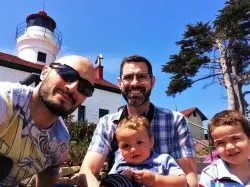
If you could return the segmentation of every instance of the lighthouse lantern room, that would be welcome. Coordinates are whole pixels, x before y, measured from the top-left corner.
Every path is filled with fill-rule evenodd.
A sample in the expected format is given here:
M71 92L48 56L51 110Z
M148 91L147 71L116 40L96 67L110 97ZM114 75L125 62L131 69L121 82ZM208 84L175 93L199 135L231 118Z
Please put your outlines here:
M62 36L60 32L56 27L56 22L50 17L49 17L45 11L39 11L38 13L29 15L26 19L26 21L18 25L16 31L16 44L18 55L18 57L31 62L46 65L51 63L56 60L56 56L60 49L62 41Z

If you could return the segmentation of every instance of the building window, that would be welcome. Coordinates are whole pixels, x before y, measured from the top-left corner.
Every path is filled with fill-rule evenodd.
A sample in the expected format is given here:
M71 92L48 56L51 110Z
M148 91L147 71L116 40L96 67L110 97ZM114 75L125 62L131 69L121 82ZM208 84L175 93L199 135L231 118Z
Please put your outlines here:
M82 105L78 107L78 121L84 121L85 119L85 106L82 106Z
M46 60L46 54L42 52L38 52L37 59L37 61L42 62L44 62L45 64Z
M193 112L193 116L196 117L196 112Z
M109 110L103 109L99 109L99 118L103 117L104 115L109 114Z

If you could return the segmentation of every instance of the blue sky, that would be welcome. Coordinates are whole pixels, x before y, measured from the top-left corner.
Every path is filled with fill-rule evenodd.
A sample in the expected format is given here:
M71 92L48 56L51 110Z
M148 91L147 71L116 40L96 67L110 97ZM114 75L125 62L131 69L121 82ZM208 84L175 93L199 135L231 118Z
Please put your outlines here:
M225 89L217 85L213 85L205 89L202 87L210 82L204 82L197 83L191 88L180 94L177 94L175 98L166 96L165 91L169 82L170 75L161 72L161 66L167 62L170 55L178 52L178 48L174 42L180 40L185 29L185 25L199 21L213 21L218 14L218 10L224 7L224 0L119 0L47 0L45 3L45 11L57 22L57 27L61 32L63 36L62 46L59 56L63 56L69 54L77 54L89 57L93 62L98 54L102 53L104 57L102 64L104 67L104 78L116 85L120 63L123 57L134 54L139 54L148 58L151 62L153 66L153 71L156 77L156 84L152 93L151 101L157 105L165 108L183 110L196 106L210 119L216 113L227 108L227 103ZM0 46L0 51L15 54L15 31L18 24L24 21L29 14L36 13L43 8L43 1L26 0L21 1L7 0L0 8L0 21L1 25Z

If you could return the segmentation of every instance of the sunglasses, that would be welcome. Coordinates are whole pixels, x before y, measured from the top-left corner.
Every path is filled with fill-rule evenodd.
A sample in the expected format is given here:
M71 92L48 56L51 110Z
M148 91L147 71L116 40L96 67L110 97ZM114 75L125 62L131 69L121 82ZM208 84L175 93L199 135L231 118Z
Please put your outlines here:
M65 64L56 63L52 63L48 66L50 67L56 70L56 71L64 81L71 83L71 82L78 81L78 90L81 94L85 96L90 97L93 95L94 90L94 86L87 80L81 77L80 76L78 72L71 67Z

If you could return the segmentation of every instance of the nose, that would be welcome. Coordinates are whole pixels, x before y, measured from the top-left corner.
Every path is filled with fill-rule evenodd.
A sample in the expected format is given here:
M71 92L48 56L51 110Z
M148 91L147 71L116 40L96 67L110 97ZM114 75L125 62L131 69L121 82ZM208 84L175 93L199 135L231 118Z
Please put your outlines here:
M132 80L131 83L133 85L139 82L136 75L134 75Z
M230 150L235 148L235 146L231 143L227 143L226 146L226 150Z
M72 92L78 91L78 83L80 83L76 80L77 81L69 82L67 83L66 86L67 89Z
M131 147L131 148L130 152L133 153L137 152L136 151L136 148L135 147Z

